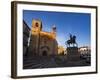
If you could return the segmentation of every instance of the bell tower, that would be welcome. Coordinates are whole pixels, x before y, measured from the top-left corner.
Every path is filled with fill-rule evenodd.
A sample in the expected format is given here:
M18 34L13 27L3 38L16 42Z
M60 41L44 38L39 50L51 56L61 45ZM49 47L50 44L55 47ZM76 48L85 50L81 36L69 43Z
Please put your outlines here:
M52 30L53 37L56 38L56 27L57 26L53 25Z
M34 20L33 18L32 23L32 34L35 35L33 34L38 34L42 29L42 22L39 20Z
M31 36L30 43L30 49L29 47L30 51L29 49L31 55L38 55L39 53L38 52L39 46L40 36L40 32L42 29L42 22L40 20L34 19L32 21Z

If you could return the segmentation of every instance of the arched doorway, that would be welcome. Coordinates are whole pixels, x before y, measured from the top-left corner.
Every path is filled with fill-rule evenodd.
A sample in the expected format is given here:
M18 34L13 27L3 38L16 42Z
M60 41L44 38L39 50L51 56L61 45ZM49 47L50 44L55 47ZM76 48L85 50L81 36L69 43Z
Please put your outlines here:
M47 51L43 51L42 54L42 56L47 56Z
M41 49L41 55L44 56L48 56L49 54L49 47L47 46L42 46Z

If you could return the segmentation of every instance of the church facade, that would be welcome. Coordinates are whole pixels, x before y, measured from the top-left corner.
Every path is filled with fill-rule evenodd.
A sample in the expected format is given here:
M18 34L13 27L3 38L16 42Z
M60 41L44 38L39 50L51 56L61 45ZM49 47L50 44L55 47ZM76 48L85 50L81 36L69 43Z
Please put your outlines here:
M31 35L30 39L28 53L30 56L36 56L34 55L42 56L57 55L58 53L58 44L56 38L56 27L52 27L52 28L51 32L47 32L42 30L43 29L42 22L39 20L32 20L32 22Z

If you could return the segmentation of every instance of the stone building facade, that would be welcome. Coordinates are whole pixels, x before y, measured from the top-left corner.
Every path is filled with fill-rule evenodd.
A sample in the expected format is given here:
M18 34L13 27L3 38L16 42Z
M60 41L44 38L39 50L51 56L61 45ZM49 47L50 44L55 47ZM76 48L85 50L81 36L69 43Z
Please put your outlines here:
M27 55L28 45L28 41L30 33L30 29L31 30L28 26L24 20L23 21L23 55Z
M79 48L79 53L82 54L91 54L91 48L87 46L84 46Z
M64 55L65 53L65 48L62 46L58 46L58 54L60 55Z
M42 23L40 20L33 20L32 23L31 34L29 46L28 53L28 55L32 56L36 55L41 56L56 55L58 54L58 44L56 38L56 27L52 27L52 31L50 32L43 31L42 28L43 28Z

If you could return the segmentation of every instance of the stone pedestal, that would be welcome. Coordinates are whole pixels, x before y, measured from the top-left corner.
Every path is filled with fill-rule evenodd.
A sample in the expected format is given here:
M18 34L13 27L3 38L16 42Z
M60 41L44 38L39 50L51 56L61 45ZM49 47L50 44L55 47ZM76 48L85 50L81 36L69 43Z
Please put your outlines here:
M80 59L80 55L78 51L78 47L68 47L67 50L67 59L71 61L81 60Z

